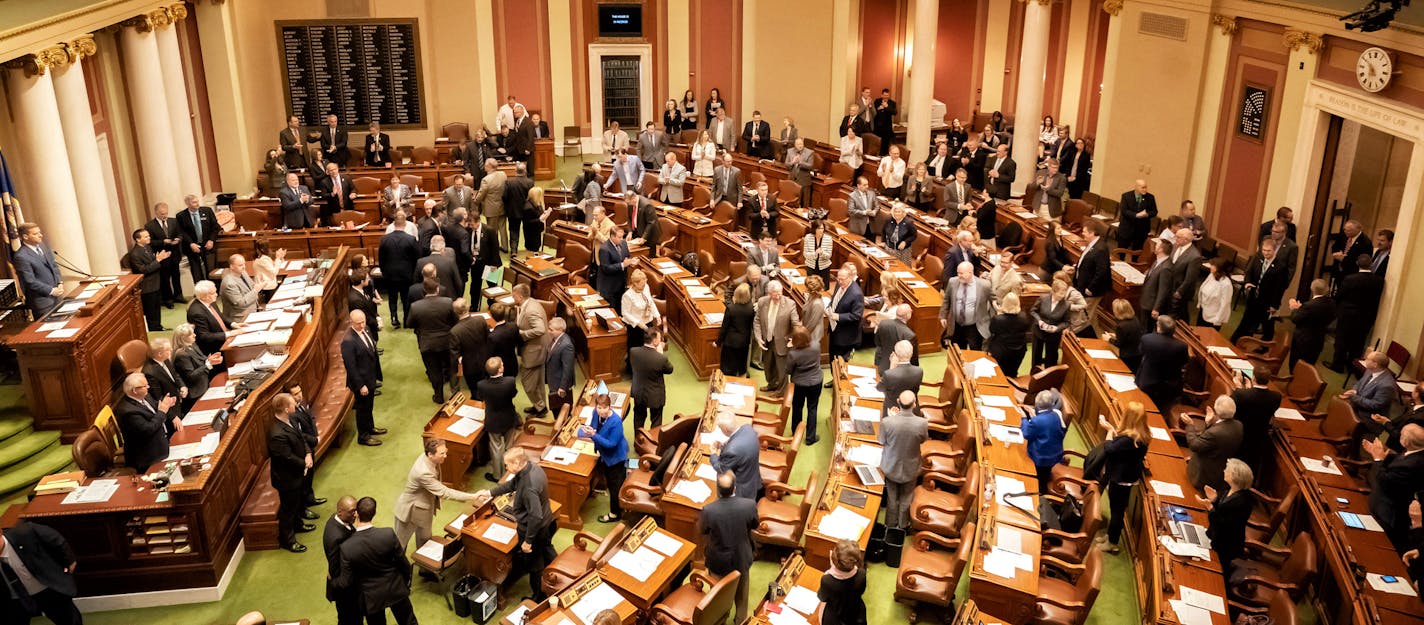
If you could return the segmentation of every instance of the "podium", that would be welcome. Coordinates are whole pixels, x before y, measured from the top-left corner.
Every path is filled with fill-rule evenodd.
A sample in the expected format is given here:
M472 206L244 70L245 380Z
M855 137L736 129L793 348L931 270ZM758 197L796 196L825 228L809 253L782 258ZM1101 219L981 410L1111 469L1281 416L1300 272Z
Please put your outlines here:
M534 141L533 163L534 167L533 173L535 180L553 180L556 176L556 164L554 150L554 140L550 138L541 138Z
M65 321L57 336L55 330L39 331L47 323L58 323L48 317L34 322L8 341L17 354L24 390L37 429L60 430L63 443L70 443L91 425L96 415L110 402L114 388L122 381L124 371L117 358L120 347L131 340L148 341L140 302L140 275L121 275L116 283L103 287L82 301L75 298L83 292L83 284L65 296L65 304L83 301L83 306Z

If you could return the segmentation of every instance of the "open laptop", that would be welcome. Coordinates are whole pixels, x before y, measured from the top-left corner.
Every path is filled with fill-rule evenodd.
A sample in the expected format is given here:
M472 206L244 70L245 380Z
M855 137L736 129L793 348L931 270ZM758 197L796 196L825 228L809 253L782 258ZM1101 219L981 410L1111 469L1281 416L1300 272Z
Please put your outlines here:
M858 464L853 467L861 483L867 486L880 486L884 484L883 476L878 468L862 464Z

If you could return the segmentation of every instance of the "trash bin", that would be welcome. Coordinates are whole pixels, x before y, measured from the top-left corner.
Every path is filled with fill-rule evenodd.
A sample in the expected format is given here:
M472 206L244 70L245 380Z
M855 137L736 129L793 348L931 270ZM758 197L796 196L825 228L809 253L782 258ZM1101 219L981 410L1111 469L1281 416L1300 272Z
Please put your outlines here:
M471 606L470 597L478 586L481 580L473 575L466 575L454 584L452 591L453 601L453 608L457 617L462 618L466 618L470 616L471 612Z
M882 523L876 522L873 527L865 555L866 561L872 563L881 563L885 561L885 548L886 526Z
M900 566L902 550L904 545L905 537L905 531L901 529L887 529L885 536L885 563L892 568L897 568Z

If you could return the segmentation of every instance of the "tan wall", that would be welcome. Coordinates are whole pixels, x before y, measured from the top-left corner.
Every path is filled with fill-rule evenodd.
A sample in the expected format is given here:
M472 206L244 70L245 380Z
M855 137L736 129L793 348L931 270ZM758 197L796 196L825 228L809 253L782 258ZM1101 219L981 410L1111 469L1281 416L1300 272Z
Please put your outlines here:
M798 127L805 136L825 140L822 130L830 126L829 110L822 102L831 89L832 55L827 44L833 40L832 23L828 4L822 0L762 0L745 3L748 12L744 20L744 40L754 44L757 58L777 61L756 63L755 73L750 82L752 92L744 94L747 109L759 109L775 133L779 131L782 117L789 115L795 118ZM818 14L823 18L807 19ZM742 71L750 71L750 63Z

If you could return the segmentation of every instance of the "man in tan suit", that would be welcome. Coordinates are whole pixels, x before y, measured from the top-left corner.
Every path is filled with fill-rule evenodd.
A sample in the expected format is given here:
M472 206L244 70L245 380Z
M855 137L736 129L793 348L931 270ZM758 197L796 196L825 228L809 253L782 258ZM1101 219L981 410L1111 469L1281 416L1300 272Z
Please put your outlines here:
M542 305L532 297L527 282L513 286L512 293L516 307L516 325L523 344L521 350L518 378L532 406L525 409L526 413L537 417L547 413L544 373L547 350L547 317Z
M493 159L486 159L484 167L486 174L482 181L478 192L474 199L473 204L479 208L480 214L484 216L486 223L498 234L501 251L509 252L508 230L505 226L505 208L503 204L504 189L507 178L506 174L497 169L497 162Z
M442 499L453 499L459 501L470 501L474 494L446 487L440 480L440 468L447 456L447 448L443 441L427 437L424 441L424 454L415 461L408 474L406 484L395 506L395 533L403 552L412 534L417 538L417 549L431 538L433 519Z
M800 318L793 301L783 296L781 282L772 280L766 287L766 294L757 302L754 329L754 338L763 351L762 358L766 382L761 391L779 395L784 391L788 376L787 363L790 336L794 327L801 325Z

